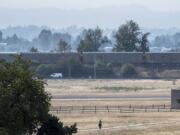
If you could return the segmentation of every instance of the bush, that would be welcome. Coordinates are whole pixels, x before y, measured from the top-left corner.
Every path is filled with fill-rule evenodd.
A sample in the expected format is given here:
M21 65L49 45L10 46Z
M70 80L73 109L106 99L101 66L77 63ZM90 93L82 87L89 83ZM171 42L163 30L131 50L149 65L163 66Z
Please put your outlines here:
M48 120L44 122L39 129L37 135L72 135L73 133L77 133L76 123L73 125L69 127L67 126L64 127L62 122L60 122L58 118L55 116L49 115L48 119L46 119Z
M0 127L0 135L8 135L8 131L5 129Z
M120 71L122 76L125 77L133 77L137 75L137 72L135 66L131 64L125 64L121 67L121 71Z

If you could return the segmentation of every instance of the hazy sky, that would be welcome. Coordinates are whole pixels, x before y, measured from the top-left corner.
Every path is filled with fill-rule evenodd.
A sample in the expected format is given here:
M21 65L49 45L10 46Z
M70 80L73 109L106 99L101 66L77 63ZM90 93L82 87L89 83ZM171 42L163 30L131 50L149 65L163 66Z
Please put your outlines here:
M180 28L180 0L0 0L0 27L6 27L10 25L14 26L21 25L37 25L39 26L44 25L52 27L64 27L73 25L89 27L99 26L108 27L117 27L128 20L132 19L138 22L141 26L145 27L158 28L162 27L163 28L176 27Z
M0 7L3 8L51 8L70 9L75 9L94 8L108 6L120 6L124 5L131 4L141 5L146 7L152 10L169 11L169 12L176 11L180 11L180 0L0 0Z

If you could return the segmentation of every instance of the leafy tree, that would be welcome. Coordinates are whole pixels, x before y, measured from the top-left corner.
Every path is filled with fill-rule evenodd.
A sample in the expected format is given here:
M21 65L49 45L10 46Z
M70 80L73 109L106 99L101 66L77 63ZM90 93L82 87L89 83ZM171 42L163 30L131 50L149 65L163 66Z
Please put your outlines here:
M174 34L172 39L174 40L171 42L174 42L174 46L178 48L180 47L180 33L175 33L177 34Z
M164 47L173 47L174 45L172 41L171 42L171 37L168 35L160 35L162 36L157 36L153 42L153 46Z
M115 52L119 52L123 51L128 52L138 51L140 45L141 50L139 51L144 51L148 50L147 43L148 42L147 38L149 34L142 34L142 32L140 30L139 25L135 22L131 20L132 21L129 21L125 24L121 25L123 26L120 26L118 30L115 34L115 41L116 43L113 49ZM142 39L140 38L142 35ZM144 49L146 50L143 50Z
M3 34L0 30L0 42L2 42L3 38Z
M19 39L17 35L15 33L12 37L12 42L15 44L17 44Z
M2 128L0 128L0 135L8 135L8 133L6 129Z
M71 44L71 40L72 38L70 34L66 33L54 33L52 37L53 43L55 45L57 45L59 43L60 39L61 39L68 43L69 44Z
M77 133L76 123L73 125L69 127L67 126L64 127L62 122L60 122L58 118L54 116L49 115L48 120L43 123L38 131L37 135L72 135L73 133Z
M25 61L19 56L11 63L9 63L2 61L0 63L0 117L0 129L3 129L3 131L0 130L0 132L5 132L9 135L20 135L31 134L36 130L38 125L44 121L47 118L50 104L49 105L50 99L49 95L45 92L44 83L44 81L36 76L36 74L29 69L29 63Z
M179 51L180 41L180 33L176 33L173 35L163 35L157 36L153 42L152 41L152 46L158 47L156 46L160 47L163 47L172 48L171 52L172 51L177 51L177 52Z
M77 49L79 53L80 52L97 52L102 44L106 41L103 36L102 31L98 26L96 29L90 29L83 31L82 38L81 36L80 42Z
M8 37L5 39L5 43L6 42L9 44L16 44L20 42L20 40L16 34L15 33L12 37Z
M15 34L13 35L9 37L9 36L2 40L5 42L9 45L16 45L21 46L21 47L17 48L16 46L15 48L16 50L20 49L22 46L23 49L23 45L24 47L29 45L30 43L31 42L26 39L20 38Z
M33 46L30 50L30 52L34 52L32 53L38 52L38 49L34 47Z
M124 51L131 52L136 50L136 45L139 41L138 37L140 34L140 29L138 24L131 20L132 21L129 21L125 24L120 27L119 28L115 35L116 43L115 48L114 46L114 51L120 52L118 51Z
M61 39L60 39L59 43L57 45L57 51L60 52L65 52L70 51L71 47L65 40Z
M143 52L145 55L145 52L149 52L149 48L148 43L149 43L148 39L148 35L151 33L146 33L142 35L142 39L140 41L140 48L139 46L138 51Z
M41 31L38 38L39 44L45 48L46 50L49 49L50 46L52 41L52 32L49 30L45 30L45 29Z

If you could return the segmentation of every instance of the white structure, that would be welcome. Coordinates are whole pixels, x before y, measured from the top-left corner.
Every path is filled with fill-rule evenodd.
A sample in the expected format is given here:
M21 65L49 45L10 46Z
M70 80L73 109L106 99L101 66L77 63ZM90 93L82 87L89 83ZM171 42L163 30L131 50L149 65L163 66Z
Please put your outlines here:
M50 75L50 77L55 78L63 78L63 77L62 73L54 73Z

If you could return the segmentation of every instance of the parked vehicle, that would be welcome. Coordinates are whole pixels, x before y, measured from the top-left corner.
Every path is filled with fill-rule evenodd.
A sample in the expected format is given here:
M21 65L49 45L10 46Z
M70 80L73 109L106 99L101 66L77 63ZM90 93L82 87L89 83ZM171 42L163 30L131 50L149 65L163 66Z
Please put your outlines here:
M49 76L52 78L63 78L63 77L62 73L54 73Z

